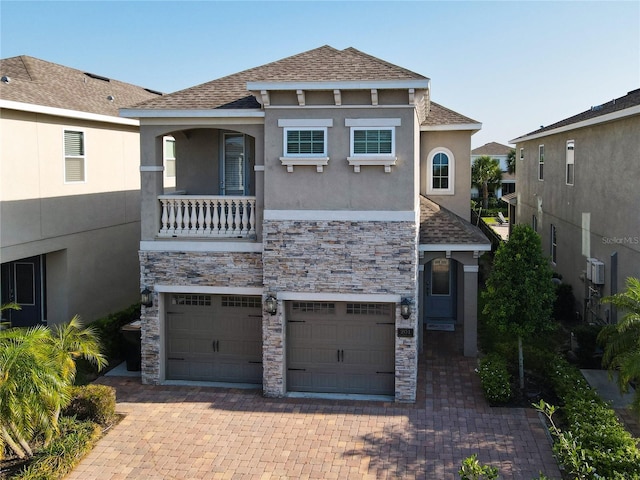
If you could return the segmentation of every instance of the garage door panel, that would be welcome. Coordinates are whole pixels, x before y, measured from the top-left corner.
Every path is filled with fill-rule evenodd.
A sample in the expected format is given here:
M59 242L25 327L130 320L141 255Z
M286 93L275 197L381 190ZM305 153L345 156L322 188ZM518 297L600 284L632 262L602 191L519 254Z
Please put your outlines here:
M395 324L393 320L393 308L388 304L357 304L335 303L326 304L302 302L302 308L295 308L296 301L287 305L289 320L287 324L288 389L292 391L374 394L393 395L395 387ZM324 307L331 304L332 308Z
M167 379L176 379L225 382L262 383L262 313L260 297L183 294L169 295L170 312L166 316ZM176 358L183 358L182 362Z

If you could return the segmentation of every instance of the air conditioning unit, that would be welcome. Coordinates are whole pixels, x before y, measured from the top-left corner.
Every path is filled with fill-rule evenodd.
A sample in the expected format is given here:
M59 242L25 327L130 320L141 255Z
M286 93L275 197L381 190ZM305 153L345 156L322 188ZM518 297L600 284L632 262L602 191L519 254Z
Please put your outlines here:
M587 280L592 280L592 263L598 259L590 257L586 259L586 276Z
M601 285L605 283L605 265L603 262L596 260L592 261L591 279L592 283L597 285Z

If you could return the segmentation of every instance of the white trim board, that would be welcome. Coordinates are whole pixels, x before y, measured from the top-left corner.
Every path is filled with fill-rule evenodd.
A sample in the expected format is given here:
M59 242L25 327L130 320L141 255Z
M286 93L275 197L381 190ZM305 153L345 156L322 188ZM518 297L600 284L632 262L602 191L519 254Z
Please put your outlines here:
M419 251L424 252L434 252L457 251L462 251L466 252L471 251L491 251L491 243L485 244L419 244Z
M420 127L420 131L452 131L461 130L468 131L466 130L478 131L482 129L482 123L470 123L468 124L452 124L444 125L422 126Z
M117 117L80 111L25 103L0 99L0 108L55 116L85 120L109 123L121 125L139 126L138 120L125 119Z
M328 210L264 210L263 216L264 220L280 220L284 221L288 220L309 221L377 221L400 222L416 222L416 214L413 210L403 211L372 211Z
M248 295L262 296L263 292L263 288L259 287L231 287L182 285L168 285L158 284L153 286L153 291L160 293L183 293L187 294L191 293L198 294L225 294Z
M265 90L269 91L296 90L334 90L379 89L407 89L411 88L420 89L428 89L430 85L430 79L427 78L423 79L391 80L347 81L324 81L292 82L270 82L266 81L262 82L257 81L247 82L246 88L250 91L260 91Z
M277 300L288 301L326 301L349 302L368 302L391 303L400 303L403 296L392 294L350 294L328 293L306 292L296 292L283 291L275 293Z
M209 241L187 240L183 241L177 240L157 240L153 241L140 241L140 251L161 252L238 252L245 253L254 252L261 253L263 250L263 243L243 241L234 242L226 241Z
M164 110L158 109L143 109L123 108L118 111L122 117L141 118L264 118L264 111L257 109L195 109L191 110L175 109L168 109Z

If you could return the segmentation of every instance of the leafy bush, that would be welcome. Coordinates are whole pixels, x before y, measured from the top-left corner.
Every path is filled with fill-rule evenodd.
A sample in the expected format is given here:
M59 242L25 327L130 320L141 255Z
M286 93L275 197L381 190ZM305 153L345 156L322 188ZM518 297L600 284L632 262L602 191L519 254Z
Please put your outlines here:
M71 393L72 397L70 403L63 411L63 415L76 418L81 421L88 420L92 421L104 427L114 422L115 416L116 396L114 388L105 385L91 384L86 386L73 387Z
M96 444L102 433L101 426L91 422L79 422L71 418L62 417L59 424L60 428L60 434L48 446L38 453L33 462L20 473L13 477L16 480L59 480L68 474Z
M556 321L570 323L575 322L576 318L576 300L572 290L572 286L570 284L562 283L556 286L556 298L554 303L552 316Z
M481 359L478 371L480 376L481 383L484 395L488 402L492 404L499 404L507 402L511 397L511 393L510 376L507 369L506 361L498 355L494 354L490 354Z
M106 317L92 322L91 326L95 329L99 336L103 349L105 355L111 364L113 364L112 360L124 358L124 341L120 331L121 327L140 318L140 305L136 304L122 311L109 315Z
M464 460L461 467L458 473L459 473L461 480L494 480L498 479L498 469L495 467L487 465L482 465L477 459L477 454L474 454Z
M597 337L602 328L601 326L595 325L580 325L573 329L574 336L578 344L578 348L576 353L579 365L583 368L600 368L602 351L597 343Z

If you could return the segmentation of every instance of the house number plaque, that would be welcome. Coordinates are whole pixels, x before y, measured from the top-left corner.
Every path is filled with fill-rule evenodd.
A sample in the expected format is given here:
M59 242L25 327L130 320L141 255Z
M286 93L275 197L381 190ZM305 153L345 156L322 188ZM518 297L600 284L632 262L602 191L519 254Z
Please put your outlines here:
M413 338L414 336L414 329L412 328L398 328L397 331L397 337L400 338Z

